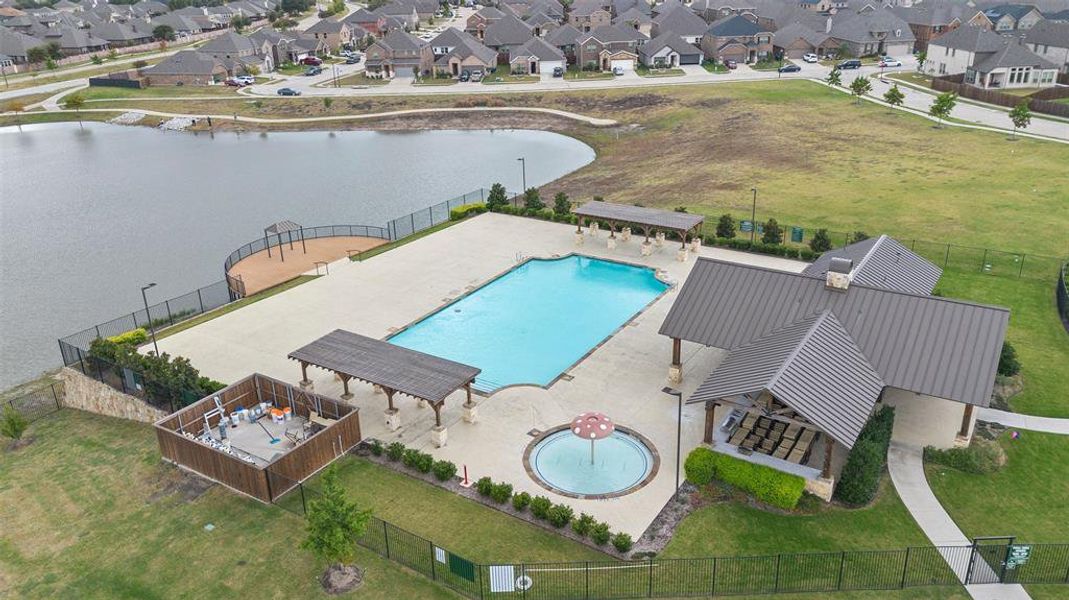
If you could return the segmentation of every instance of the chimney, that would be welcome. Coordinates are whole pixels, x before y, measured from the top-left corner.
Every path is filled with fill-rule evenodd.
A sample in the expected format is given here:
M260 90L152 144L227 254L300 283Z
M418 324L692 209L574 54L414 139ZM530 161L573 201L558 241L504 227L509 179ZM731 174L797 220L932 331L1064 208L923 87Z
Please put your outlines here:
M835 257L831 259L826 275L826 288L845 292L848 288L850 283L850 273L853 267L853 261L849 259L839 257Z
M826 27L825 32L826 34L830 33L832 29L833 21L832 17L829 16L826 20Z

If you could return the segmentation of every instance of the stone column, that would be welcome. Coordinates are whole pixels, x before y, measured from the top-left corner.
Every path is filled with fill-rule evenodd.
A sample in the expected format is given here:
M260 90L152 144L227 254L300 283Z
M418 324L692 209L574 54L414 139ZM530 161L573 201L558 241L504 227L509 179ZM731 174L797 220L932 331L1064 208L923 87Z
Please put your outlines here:
M389 408L384 411L385 424L388 430L393 431L397 431L401 426L401 418L398 409L394 408Z
M585 237L581 232L575 234L574 241L575 246L579 247L583 246Z
M663 247L665 240L665 232L656 232L655 243L657 247Z
M617 241L615 237L611 237L607 239L607 249L609 250L613 250L615 249L617 245Z
M696 236L692 238L690 244L690 248L689 248L691 252L697 254L700 250L702 246L702 240L700 236Z
M681 351L681 339L677 338L672 338L672 361L669 369L668 378L670 382L677 384L682 382Z
M431 438L432 442L436 448L440 448L446 445L448 436L448 431L446 427L442 426L435 426L431 431Z
M624 227L621 231L621 242L627 242L631 239L632 231L630 227Z
M641 256L651 256L652 252L652 244L648 241L642 243L641 248Z
M688 258L688 250L684 248L678 251L677 250L676 259L679 262L686 262Z

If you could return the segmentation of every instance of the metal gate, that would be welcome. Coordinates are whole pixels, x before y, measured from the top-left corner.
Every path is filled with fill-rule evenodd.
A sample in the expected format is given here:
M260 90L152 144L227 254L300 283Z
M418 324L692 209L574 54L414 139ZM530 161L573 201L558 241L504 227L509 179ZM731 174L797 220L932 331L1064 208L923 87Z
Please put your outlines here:
M968 573L965 580L965 584L990 584L1003 582L1006 570L1007 560L1010 550L1014 545L1015 537L1010 536L974 537Z

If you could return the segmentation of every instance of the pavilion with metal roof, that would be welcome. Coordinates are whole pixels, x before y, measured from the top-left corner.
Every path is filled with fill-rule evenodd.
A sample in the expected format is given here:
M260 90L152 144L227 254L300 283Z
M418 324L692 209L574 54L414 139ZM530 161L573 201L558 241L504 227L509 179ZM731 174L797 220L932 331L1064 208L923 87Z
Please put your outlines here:
M574 211L578 218L578 231L580 231L585 222L596 221L608 223L610 230L610 237L614 237L617 226L633 226L642 231L649 242L650 232L663 231L676 233L682 240L685 248L688 237L700 236L705 217L702 215L599 201L589 201Z
M467 395L467 403L471 404L471 387L480 369L337 328L330 333L290 353L287 357L301 363L302 386L310 385L306 367L313 365L333 372L343 381L343 400L352 398L348 385L352 378L378 386L386 394L388 402L387 416L396 415L393 397L397 392L427 402L434 409L437 428L441 426L441 409L446 398L454 392L464 388Z
M294 232L298 233L298 239L301 243L303 252L307 253L303 229L303 226L290 220L284 220L268 226L264 230L264 243L268 253L268 257L271 257L271 246L270 239L273 235L277 240L277 245L281 261L285 262L283 247L283 235L287 236L290 249L293 250L294 238Z

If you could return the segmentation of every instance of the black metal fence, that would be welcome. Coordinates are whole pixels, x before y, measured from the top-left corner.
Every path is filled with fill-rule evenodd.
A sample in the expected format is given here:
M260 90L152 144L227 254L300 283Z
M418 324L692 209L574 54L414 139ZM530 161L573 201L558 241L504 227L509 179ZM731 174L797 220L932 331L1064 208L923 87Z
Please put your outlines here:
M448 221L451 209L467 204L484 202L489 194L489 189L481 188L427 208L390 221L387 225L390 240L398 240L423 230Z
M1012 541L997 545L931 546L888 550L793 553L747 556L541 563L479 563L374 516L359 544L377 554L405 566L469 598L584 599L699 597L898 589L927 586L956 586L964 583L1069 583L1069 544L1019 544ZM301 484L275 502L283 508L301 516L319 494L311 485Z
M376 226L358 225L328 225L305 228L301 229L305 240L329 237L353 236L372 237L383 239L396 239L389 236L385 228ZM229 273L230 268L243 259L251 255L266 249L269 242L274 247L278 241L272 237L259 238L242 246L231 253L224 262L224 273ZM288 237L284 241L288 242Z
M37 420L60 410L62 406L55 384L49 384L1 402L0 406L4 411L9 407L18 412L30 422Z
M1060 269L1056 292L1057 305L1064 328L1069 332L1069 263L1065 263Z

